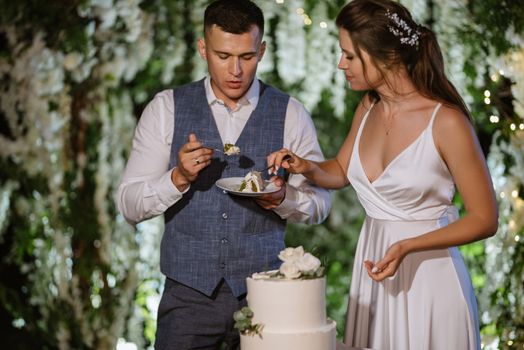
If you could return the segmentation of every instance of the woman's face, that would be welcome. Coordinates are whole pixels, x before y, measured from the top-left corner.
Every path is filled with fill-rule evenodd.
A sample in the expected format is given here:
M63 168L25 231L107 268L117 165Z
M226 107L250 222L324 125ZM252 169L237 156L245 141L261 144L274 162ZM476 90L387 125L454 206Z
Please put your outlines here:
M339 69L343 70L351 89L358 91L365 90L375 89L383 83L382 75L372 62L367 52L361 49L360 51L362 58L362 60L357 54L350 36L347 30L340 28L339 31L339 44L342 51L338 66Z

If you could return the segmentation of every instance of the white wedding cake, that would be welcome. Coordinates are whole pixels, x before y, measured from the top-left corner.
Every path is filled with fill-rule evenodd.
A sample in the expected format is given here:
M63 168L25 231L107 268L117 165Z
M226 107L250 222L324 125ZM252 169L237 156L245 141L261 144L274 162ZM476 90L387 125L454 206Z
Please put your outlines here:
M288 248L279 255L284 262L279 270L257 273L247 279L247 298L248 306L235 314L235 321L240 322L249 321L250 328L241 332L241 350L336 350L336 322L326 318L326 309L325 298L326 282L319 260L308 253L304 253L302 247Z

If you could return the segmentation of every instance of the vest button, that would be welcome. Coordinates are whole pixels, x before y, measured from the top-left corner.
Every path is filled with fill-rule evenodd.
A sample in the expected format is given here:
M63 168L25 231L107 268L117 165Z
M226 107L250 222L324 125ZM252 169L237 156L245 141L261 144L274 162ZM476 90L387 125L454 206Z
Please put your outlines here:
M229 242L228 239L224 238L222 238L221 241L222 244L228 243Z
M227 219L228 217L227 213L223 212L225 213L222 213L222 217L223 219Z
M225 190L222 191L223 194L227 194L228 192Z
M226 265L223 261L221 264L220 262L220 268L223 269L227 266Z

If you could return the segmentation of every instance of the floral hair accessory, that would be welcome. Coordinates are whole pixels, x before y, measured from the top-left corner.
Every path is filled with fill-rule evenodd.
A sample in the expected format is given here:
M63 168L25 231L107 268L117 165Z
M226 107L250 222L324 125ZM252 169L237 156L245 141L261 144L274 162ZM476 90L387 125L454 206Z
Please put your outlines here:
M397 13L392 13L387 9L386 15L396 26L388 25L389 31L395 36L400 38L401 44L418 47L419 42L420 32L411 28L404 20L399 17Z

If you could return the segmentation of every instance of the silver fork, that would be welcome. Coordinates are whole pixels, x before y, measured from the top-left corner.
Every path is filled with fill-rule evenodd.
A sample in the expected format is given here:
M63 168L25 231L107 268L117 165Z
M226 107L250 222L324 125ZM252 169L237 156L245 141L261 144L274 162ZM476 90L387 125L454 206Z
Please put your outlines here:
M224 154L226 153L222 150L216 148L204 147L206 146L202 147L205 148L213 150L219 152L223 154Z
M220 149L204 146L201 148L206 148L214 151L219 152L225 155L230 156L232 155L227 155L229 154L225 153L223 149L222 150Z

